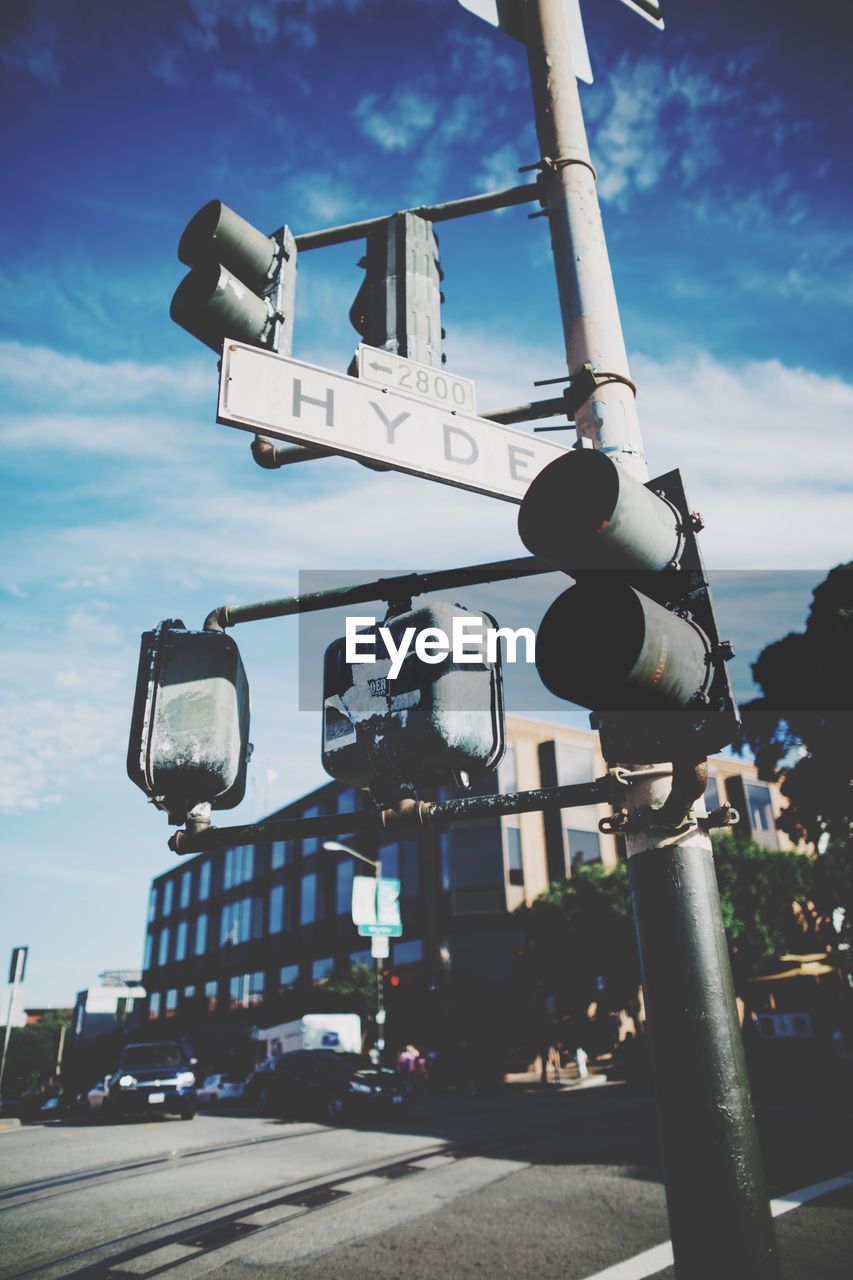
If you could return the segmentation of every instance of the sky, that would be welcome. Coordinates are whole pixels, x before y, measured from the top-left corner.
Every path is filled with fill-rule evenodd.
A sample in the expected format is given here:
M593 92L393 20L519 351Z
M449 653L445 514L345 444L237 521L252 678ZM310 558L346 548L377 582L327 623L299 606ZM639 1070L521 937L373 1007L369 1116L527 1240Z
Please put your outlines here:
M513 185L538 156L524 48L450 0L152 0L23 0L0 7L0 95L4 196L0 212L0 609L0 816L0 965L13 945L31 946L25 1003L66 1005L103 970L140 964L148 881L172 865L166 820L125 777L125 756L140 632L171 616L198 628L214 605L295 592L300 570L345 570L355 582L376 572L445 567L522 554L513 505L330 458L267 473L251 462L248 435L216 424L216 355L169 321L169 301L184 272L175 255L183 226L208 199L219 198L266 232L287 223L294 234ZM850 15L835 0L669 1L662 33L617 0L581 0L595 81L581 92L651 474L681 466L692 504L704 515L703 553L716 578L722 630L738 647L734 679L741 697L754 695L748 664L766 643L802 626L813 586L850 553L852 318ZM533 381L566 373L546 221L521 208L440 225L447 369L474 379L482 410L534 398ZM251 821L323 782L318 711L298 709L297 623L279 619L235 630L252 689L254 751L246 800L222 821ZM362 242L300 255L293 355L343 373L358 340L348 321ZM586 716L552 699L539 713L584 724Z

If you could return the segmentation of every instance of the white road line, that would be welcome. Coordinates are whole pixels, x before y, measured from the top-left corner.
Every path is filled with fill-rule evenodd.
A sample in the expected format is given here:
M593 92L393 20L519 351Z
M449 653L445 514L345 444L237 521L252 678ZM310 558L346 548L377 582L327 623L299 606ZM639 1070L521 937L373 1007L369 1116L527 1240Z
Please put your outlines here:
M672 1265L674 1260L671 1242L667 1241L586 1278L586 1280L645 1280ZM843 1189L853 1186L853 1170L835 1178L818 1183L777 1198L771 1201L771 1211L774 1219L804 1204Z

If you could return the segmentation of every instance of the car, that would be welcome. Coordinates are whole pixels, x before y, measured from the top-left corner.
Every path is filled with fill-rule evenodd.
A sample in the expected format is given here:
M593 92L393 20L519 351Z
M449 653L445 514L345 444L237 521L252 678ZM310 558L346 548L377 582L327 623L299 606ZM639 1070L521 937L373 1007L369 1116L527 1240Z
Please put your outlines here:
M261 1062L246 1082L246 1098L261 1112L282 1115L296 1115L324 1119L333 1123L347 1117L387 1114L410 1107L414 1099L412 1082L398 1072L377 1067L365 1056L327 1050L307 1050L292 1052Z
M104 1115L114 1117L162 1112L178 1114L182 1119L191 1120L196 1112L196 1078L193 1070L196 1060L187 1056L183 1048L175 1042L144 1042L124 1045L116 1070L88 1094L90 1107L99 1107Z
M197 1090L197 1100L200 1105L236 1102L243 1099L245 1086L243 1081L232 1075L224 1074L214 1074L205 1078L204 1082Z

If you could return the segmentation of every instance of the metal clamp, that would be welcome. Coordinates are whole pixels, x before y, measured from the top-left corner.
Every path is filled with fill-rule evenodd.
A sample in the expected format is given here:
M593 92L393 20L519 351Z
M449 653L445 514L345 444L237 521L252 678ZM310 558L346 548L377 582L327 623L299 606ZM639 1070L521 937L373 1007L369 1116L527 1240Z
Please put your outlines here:
M547 170L553 173L557 173L562 169L572 165L580 165L588 169L597 182L597 173L591 161L580 157L543 157L535 163L519 167L518 173L537 171L541 173Z

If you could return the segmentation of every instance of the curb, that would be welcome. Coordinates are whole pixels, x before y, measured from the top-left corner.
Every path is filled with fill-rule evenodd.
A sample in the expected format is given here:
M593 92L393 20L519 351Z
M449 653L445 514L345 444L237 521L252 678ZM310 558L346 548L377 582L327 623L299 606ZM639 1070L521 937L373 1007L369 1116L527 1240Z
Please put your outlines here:
M0 1118L0 1133L7 1131L13 1131L22 1127L22 1123L19 1117L10 1117L8 1118Z

